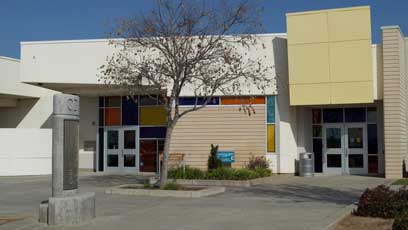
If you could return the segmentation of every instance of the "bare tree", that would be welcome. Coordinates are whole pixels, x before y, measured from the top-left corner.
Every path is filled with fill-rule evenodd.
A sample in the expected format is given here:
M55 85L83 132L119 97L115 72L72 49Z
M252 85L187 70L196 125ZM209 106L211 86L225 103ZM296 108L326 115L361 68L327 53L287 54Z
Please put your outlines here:
M258 9L252 5L250 0L246 1L237 1L173 0L157 0L154 9L146 13L142 13L136 17L122 20L115 26L112 43L116 48L117 52L106 60L108 64L101 66L101 79L105 84L117 86L126 89L127 95L161 95L167 115L167 128L160 179L160 184L164 185L167 181L168 161L170 144L173 130L179 119L189 113L203 108L210 102L214 95L240 95L243 89L251 87L263 92L272 82L268 73L272 66L266 65L262 58L253 58L250 52L256 52L253 48L257 43L260 48L256 34L263 27L260 22ZM196 99L195 105L188 108L180 108L179 97L186 94L193 95Z

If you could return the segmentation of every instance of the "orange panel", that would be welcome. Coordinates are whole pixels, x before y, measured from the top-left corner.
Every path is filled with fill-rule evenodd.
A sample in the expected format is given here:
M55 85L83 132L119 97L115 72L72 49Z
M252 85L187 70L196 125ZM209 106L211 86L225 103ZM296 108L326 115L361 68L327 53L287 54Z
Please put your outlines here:
M113 126L120 125L120 108L105 108L105 125L108 126Z
M221 104L224 105L233 105L252 104L265 104L265 97L263 96L254 96L256 97L248 96L230 96L226 97L221 97Z

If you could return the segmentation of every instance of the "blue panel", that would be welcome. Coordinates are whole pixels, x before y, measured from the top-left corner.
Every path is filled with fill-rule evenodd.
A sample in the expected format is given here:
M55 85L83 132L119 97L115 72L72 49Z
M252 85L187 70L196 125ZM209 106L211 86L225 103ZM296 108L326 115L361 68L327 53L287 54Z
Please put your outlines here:
M267 96L267 123L275 123L275 96Z
M166 136L166 127L140 127L140 138L165 138Z
M202 97L182 97L180 98L179 99L179 104L182 105L195 105L197 102L197 105L202 105L205 101L206 98ZM219 105L219 97L214 97L206 104L209 105Z
M234 163L235 161L235 155L233 151L218 151L217 154L217 158L223 163Z
M135 99L124 97L122 97L122 125L137 125L138 123L138 105L136 100L135 102Z

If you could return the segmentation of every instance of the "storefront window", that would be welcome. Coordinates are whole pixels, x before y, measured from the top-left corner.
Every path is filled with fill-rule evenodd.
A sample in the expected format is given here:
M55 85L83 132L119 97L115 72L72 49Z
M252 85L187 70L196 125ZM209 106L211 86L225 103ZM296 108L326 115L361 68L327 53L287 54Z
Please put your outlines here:
M344 121L343 114L343 109L335 108L333 109L323 109L323 119L324 123L341 123Z
M366 108L346 108L345 111L345 118L346 122L365 122L366 120Z

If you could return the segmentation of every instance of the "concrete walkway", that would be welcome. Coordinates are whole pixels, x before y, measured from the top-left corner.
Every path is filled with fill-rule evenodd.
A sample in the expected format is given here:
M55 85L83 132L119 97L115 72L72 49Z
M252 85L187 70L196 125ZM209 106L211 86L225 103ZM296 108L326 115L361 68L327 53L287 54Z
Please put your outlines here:
M314 178L307 178L280 176L268 184L249 188L228 188L226 193L216 196L196 199L149 197L110 195L104 194L104 189L111 186L138 181L140 178L133 176L115 176L87 175L80 178L81 191L94 191L97 195L97 219L77 226L51 227L37 223L38 207L41 201L47 199L50 193L50 177L22 177L0 178L0 218L12 220L0 222L0 229L111 229L170 229L175 230L232 229L236 230L259 229L323 229L339 217L347 206L357 201L360 194L366 188L389 182L381 178L353 176L318 176ZM15 218L25 218L16 222Z

